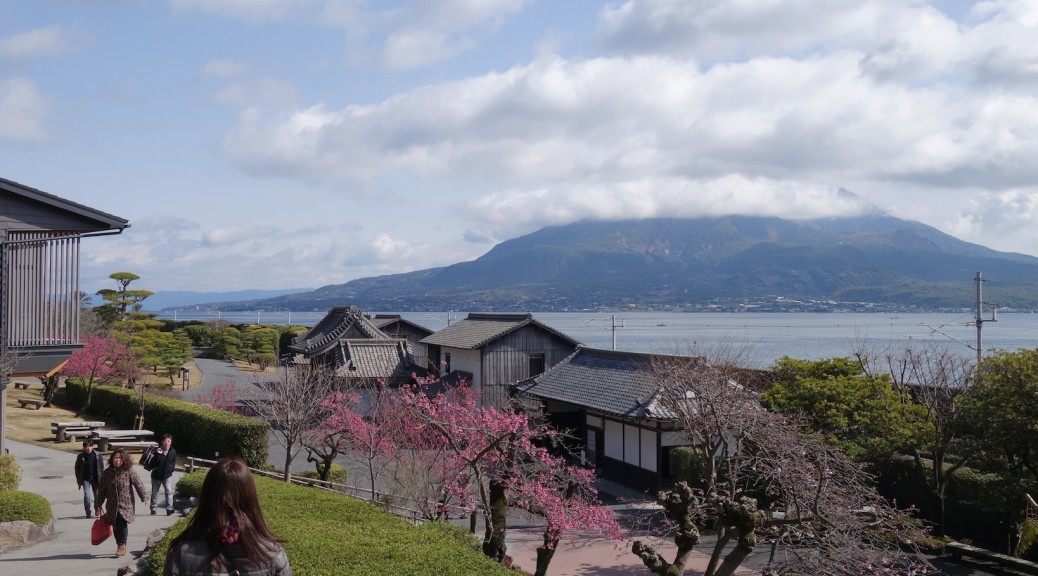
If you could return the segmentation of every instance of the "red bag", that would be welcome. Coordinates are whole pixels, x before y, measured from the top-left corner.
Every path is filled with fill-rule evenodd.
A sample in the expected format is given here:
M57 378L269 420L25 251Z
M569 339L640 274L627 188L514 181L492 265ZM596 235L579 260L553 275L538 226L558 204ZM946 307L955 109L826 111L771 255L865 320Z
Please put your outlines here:
M108 522L104 516L99 516L92 525L91 532L91 541L93 545L99 545L110 537L113 532L113 527Z

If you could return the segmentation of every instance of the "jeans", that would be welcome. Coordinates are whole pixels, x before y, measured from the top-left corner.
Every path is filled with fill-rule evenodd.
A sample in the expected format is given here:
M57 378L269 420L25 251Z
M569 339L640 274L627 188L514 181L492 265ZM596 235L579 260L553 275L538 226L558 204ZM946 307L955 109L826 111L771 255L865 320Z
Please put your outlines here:
M92 515L94 511L93 502L96 496L97 487L89 480L84 480L82 484L84 509L85 509L85 513L88 517Z
M168 512L174 510L173 503L173 491L171 485L172 477L163 479L155 478L151 478L151 490L150 509L152 512L156 511L158 494L160 487L164 489L165 497L165 507Z

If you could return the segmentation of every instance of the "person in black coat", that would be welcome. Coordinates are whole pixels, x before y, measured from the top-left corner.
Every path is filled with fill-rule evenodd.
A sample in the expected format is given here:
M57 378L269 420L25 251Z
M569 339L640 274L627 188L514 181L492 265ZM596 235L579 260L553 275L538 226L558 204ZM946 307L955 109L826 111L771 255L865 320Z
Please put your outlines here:
M160 487L164 489L166 514L171 516L174 512L173 501L173 490L171 484L171 480L176 464L176 451L171 447L172 437L169 433L161 437L159 446L155 451L146 469L150 470L151 478L151 491L150 510L152 515L157 514L157 506L158 494Z
M104 466L104 461L100 453L94 451L92 440L84 440L82 450L77 456L75 463L75 473L77 484L82 491L86 518L90 518L93 513L93 502L97 495Z

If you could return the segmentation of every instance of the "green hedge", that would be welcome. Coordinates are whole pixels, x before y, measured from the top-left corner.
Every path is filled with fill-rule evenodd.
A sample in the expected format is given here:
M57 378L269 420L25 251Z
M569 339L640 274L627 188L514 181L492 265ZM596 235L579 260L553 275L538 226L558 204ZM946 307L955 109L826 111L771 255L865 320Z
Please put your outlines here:
M428 523L415 527L367 503L328 491L285 483L275 479L256 477L262 509L269 526L282 538L295 576L368 576L375 574L425 576L512 576L516 573L482 555L476 548L471 538L442 523ZM177 522L158 543L144 564L144 575L149 576L161 575L168 542L183 530L187 522L186 518Z
M19 491L5 491L0 493L0 522L28 520L41 527L45 526L54 519L50 503L44 497L34 493Z
M261 420L148 393L144 414L146 429L156 431L156 436L171 433L178 454L212 458L216 455L239 455L253 467L261 467L267 462L269 426ZM137 391L120 387L94 385L89 412L105 420L112 427L131 428L139 409ZM65 383L68 403L74 407L81 407L86 399L86 386L70 380Z
M177 482L175 489L176 494L186 498L197 498L201 491L201 487L207 471L205 470L196 470L188 474L184 474Z
M20 485L21 471L20 465L16 461L13 455L8 454L4 454L0 456L0 492L18 490Z

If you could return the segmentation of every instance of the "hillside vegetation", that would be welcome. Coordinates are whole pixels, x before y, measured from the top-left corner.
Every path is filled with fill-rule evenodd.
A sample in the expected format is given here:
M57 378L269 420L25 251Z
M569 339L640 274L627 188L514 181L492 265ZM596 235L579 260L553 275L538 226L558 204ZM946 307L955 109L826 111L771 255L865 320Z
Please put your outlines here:
M367 310L489 310L558 311L617 308L686 311L727 309L752 304L757 308L796 311L836 308L867 311L866 303L901 310L967 309L974 303L974 275L980 270L990 282L985 288L990 301L1007 307L1038 308L1038 258L996 251L957 239L926 225L878 214L863 217L794 221L768 217L729 216L720 218L635 220L583 222L548 228L501 243L474 261L408 273L360 279L311 291L266 299L213 304L224 311L254 309L308 311L349 303Z

